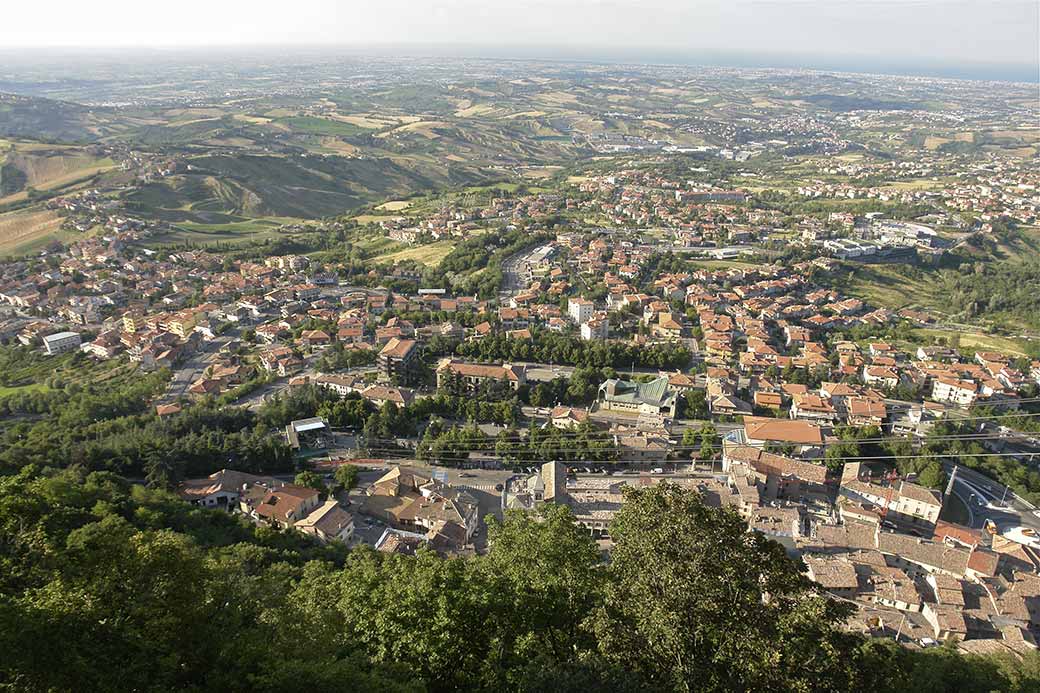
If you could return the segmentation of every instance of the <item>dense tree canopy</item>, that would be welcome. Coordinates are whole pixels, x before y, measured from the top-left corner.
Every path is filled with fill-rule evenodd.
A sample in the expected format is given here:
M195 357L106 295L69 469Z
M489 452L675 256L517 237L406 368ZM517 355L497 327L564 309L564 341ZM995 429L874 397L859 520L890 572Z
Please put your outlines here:
M538 519L514 511L489 524L489 552L469 558L443 559L425 549L410 557L320 545L300 534L255 527L234 516L185 504L164 491L132 486L110 473L70 469L53 473L30 467L0 481L0 688L15 691L286 691L626 691L827 691L1027 693L1040 686L1040 658L963 657L949 647L920 652L842 632L840 625L847 608L824 598L775 543L751 532L733 512L707 508L693 492L666 485L631 492L612 529L618 544L608 562L564 506L547 506Z
M682 369L689 363L692 354L684 348L672 344L645 346L614 341L608 342L587 342L571 336L535 329L531 340L510 338L502 333L487 336L479 340L460 343L457 348L457 354L486 361L529 361L598 368L613 368L621 370L631 367Z

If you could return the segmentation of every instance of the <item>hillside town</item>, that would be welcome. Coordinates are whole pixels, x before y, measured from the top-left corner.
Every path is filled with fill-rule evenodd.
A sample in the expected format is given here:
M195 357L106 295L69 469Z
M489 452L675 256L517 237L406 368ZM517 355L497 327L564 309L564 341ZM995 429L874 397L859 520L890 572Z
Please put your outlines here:
M206 401L254 408L310 387L376 412L412 412L456 396L506 404L491 420L445 414L375 437L365 421L316 415L287 424L285 438L302 468L319 472L317 487L229 469L179 483L184 500L241 514L252 522L309 535L322 542L367 543L384 552L415 552L421 545L448 556L481 552L483 516L559 503L609 552L611 520L624 501L624 488L670 482L694 489L715 506L734 509L752 530L778 540L833 597L858 606L849 628L921 647L954 638L965 651L1032 648L1040 625L1040 515L1029 502L969 468L931 461L920 450L935 430L976 431L971 413L984 406L1008 416L1036 398L1040 362L1001 352L958 348L953 337L915 343L907 328L934 325L938 317L919 311L892 311L841 292L824 278L838 271L837 260L890 253L889 262L918 261L951 245L926 226L848 215L794 220L796 239L825 251L816 259L791 263L748 261L704 267L662 259L677 250L749 247L787 230L779 213L733 205L746 200L745 192L684 184L627 170L581 182L574 193L493 199L485 209L444 210L412 227L401 221L382 225L388 237L407 243L480 236L488 223L531 224L568 211L602 216L604 227L564 227L503 261L504 290L493 298L457 295L442 287L427 288L406 265L357 278L302 254L234 261L204 250L153 251L140 244L148 228L130 218L110 216L104 233L48 253L45 263L14 262L3 265L0 301L8 307L0 337L56 356L76 350L97 361L124 361L146 372L170 371L171 378L154 411L167 418ZM1040 440L1003 426L999 435L978 435L988 452L1036 468ZM993 188L958 187L1006 213L1022 213L1021 197L992 195ZM332 481L338 469L353 466L361 473L353 490ZM580 395L571 392L583 366L603 367ZM862 452L895 442L901 451L874 464ZM608 350L595 362L577 355L593 347ZM383 278L414 287L411 291L381 287ZM963 198L940 194L939 205Z
M17 3L4 13L0 96L0 690L447 693L834 693L1037 693L1040 689L1040 148L1036 3L849 3L765 2L333 3L304 0L268 13L244 2L128 13L103 1L80 7Z

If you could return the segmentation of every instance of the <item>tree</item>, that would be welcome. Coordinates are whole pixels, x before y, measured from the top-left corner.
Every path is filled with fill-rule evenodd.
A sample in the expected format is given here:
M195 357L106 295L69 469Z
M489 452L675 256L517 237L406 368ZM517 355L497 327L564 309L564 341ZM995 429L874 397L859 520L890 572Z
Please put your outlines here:
M146 483L152 488L169 489L182 478L183 468L183 463L176 460L170 449L151 448L146 455L144 463Z
M700 458L703 460L709 460L713 458L715 454L715 446L719 438L716 428L711 423L707 422L702 427L700 431Z
M693 428L686 428L683 434L682 441L683 448L687 451L686 455L692 459L696 457L697 453L696 448L698 441L698 434Z
M940 463L933 459L925 464L925 465L918 475L917 482L918 483L929 488L938 489L942 489L946 482L946 475Z
M683 393L683 417L689 419L703 419L707 418L709 414L709 410L705 391L697 389L693 390L689 390Z
M609 563L565 507L547 503L540 518L509 511L501 522L490 522L487 554L445 560L426 548L411 556L324 544L303 534L258 526L227 512L196 507L165 491L134 485L112 473L27 468L0 481L0 689L23 691L255 691L314 690L410 693L414 691L670 693L676 690L919 693L1034 693L1040 689L1040 655L965 657L953 646L919 650L833 631L841 609L821 597L775 543L750 532L735 513L706 508L695 494L672 486L633 492L612 531L619 544Z
M328 492L328 490L321 475L316 472L309 470L305 470L300 472L295 476L294 483L299 486L311 488L323 494Z
M343 488L345 492L348 493L358 486L359 471L357 467L348 463L339 465L335 472L335 479Z
M605 573L601 564L598 548L584 529L576 523L569 507L552 504L542 505L538 518L518 511L509 511L501 523L492 516L487 517L489 553L480 566L483 577L500 597L498 617L509 620L508 627L501 630L509 636L496 644L501 648L500 656L512 659L511 666L521 666L526 660L542 655L559 662L566 661L572 652L592 650L593 642L581 624L596 604Z
M850 643L837 627L851 611L849 606L824 598L787 556L782 546L758 533L747 531L747 523L733 511L708 508L698 494L668 483L652 487L626 490L624 503L610 527L615 542L604 600L593 620L599 648L608 661L642 673L650 682L678 691L823 690L852 690L856 688L839 652Z

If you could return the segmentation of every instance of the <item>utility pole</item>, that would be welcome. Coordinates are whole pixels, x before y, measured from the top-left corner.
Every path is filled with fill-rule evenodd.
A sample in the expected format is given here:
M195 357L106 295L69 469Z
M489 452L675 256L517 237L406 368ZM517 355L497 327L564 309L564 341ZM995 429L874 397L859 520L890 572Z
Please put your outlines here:
M906 619L906 615L907 614L903 613L896 635L895 640L897 644L900 642L901 632L904 623Z
M959 467L958 465L954 465L954 468L949 479L947 487L944 496L947 498L953 493L955 480Z

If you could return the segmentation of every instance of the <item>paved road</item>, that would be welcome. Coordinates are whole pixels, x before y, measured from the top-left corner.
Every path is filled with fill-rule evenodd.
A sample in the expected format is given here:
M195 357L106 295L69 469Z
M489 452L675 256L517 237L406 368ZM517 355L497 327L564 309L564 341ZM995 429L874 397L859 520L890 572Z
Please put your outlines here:
M1036 508L999 483L975 471L962 466L958 466L953 492L968 508L971 527L982 527L987 519L992 520L1001 531L1018 526L1028 527L1040 531L1040 517L1034 514ZM945 467L948 473L952 474L954 464L946 463Z
M522 277L521 265L525 264L526 259L541 245L528 248L504 259L502 262L502 271L503 277L500 292L500 297L506 297L524 287L527 277Z
M532 362L523 362L517 361L516 364L525 366L527 380L535 382L547 382L559 377L570 377L576 368L570 366ZM623 378L633 375L659 375L662 371L656 368L629 368L617 368L619 377Z
M173 373L165 395L160 399L160 403L171 402L185 395L187 389L215 359L220 348L230 341L230 337L220 337L210 342L203 342L199 350L179 365Z

